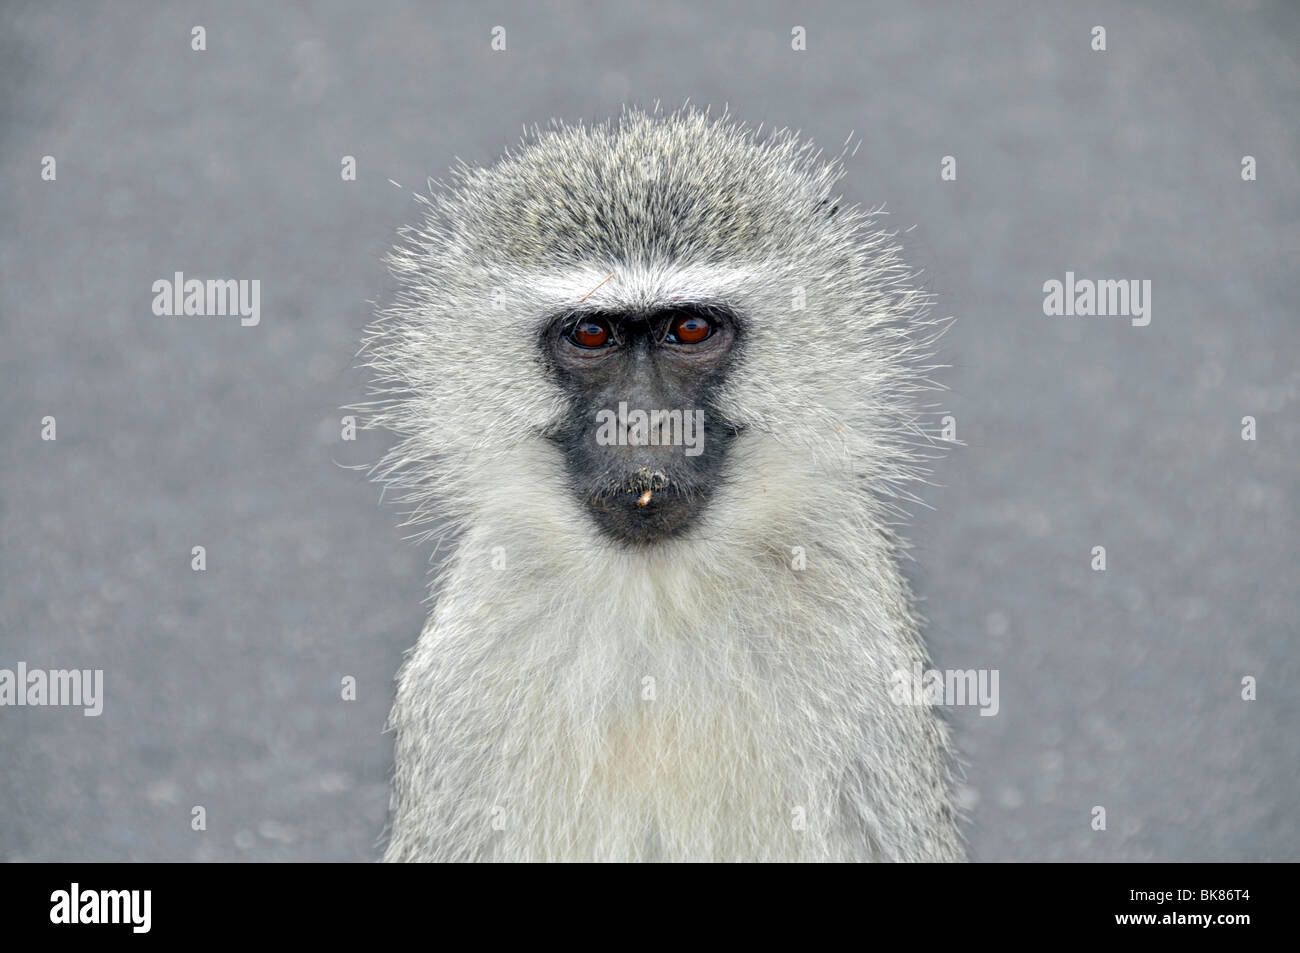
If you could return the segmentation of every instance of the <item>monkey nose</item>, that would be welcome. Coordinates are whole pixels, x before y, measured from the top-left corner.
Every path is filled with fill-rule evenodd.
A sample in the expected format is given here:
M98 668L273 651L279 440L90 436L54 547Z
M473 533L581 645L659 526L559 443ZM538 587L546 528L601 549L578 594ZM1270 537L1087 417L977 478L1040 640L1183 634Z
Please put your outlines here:
M638 507L644 508L652 501L654 492L665 488L670 482L668 476L660 470L652 471L643 466L632 478L629 488L631 492L641 491L636 502Z
M661 470L651 470L643 465L633 476L630 482L629 489L633 492L641 491L642 499L638 499L638 505L644 506L650 499L650 495L655 491L662 490L668 486L670 481L668 476Z

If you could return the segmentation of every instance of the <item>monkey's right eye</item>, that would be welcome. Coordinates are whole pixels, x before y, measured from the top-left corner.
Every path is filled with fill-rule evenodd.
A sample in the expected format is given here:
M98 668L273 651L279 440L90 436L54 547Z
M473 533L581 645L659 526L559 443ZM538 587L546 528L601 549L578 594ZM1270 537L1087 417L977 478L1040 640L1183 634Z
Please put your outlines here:
M599 320L582 320L574 326L568 335L571 341L581 347L589 349L599 348L607 344L612 334L607 324Z

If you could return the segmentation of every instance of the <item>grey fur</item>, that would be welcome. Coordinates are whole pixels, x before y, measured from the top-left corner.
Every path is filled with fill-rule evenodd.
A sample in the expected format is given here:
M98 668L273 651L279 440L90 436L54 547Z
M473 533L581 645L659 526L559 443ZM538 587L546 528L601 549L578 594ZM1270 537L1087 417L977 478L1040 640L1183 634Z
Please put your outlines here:
M754 134L725 117L685 109L666 116L635 111L595 128L554 125L487 169L462 168L426 200L426 215L389 258L402 291L371 329L363 352L376 380L369 422L401 436L375 472L407 504L413 525L452 544L436 582L437 605L400 675L393 714L397 763L389 860L959 860L963 854L950 797L946 728L931 708L891 702L891 675L927 663L893 531L927 443L915 409L935 328L895 242L875 213L841 205L832 191L843 172L792 133ZM555 311L573 305L612 272L587 303L610 309L665 304L680 295L725 303L752 322L743 358L719 400L729 419L743 422L721 484L688 534L642 550L600 538L568 490L556 449L542 437L567 405L537 361L536 330Z

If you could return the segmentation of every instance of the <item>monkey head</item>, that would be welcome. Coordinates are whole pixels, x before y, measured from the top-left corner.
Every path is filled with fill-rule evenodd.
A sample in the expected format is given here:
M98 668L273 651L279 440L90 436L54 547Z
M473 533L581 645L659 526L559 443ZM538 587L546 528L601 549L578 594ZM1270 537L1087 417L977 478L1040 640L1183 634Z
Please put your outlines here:
M558 125L529 135L521 147L487 168L459 167L452 182L422 199L428 212L388 259L401 291L372 327L367 345L377 399L367 420L402 436L376 471L413 508L412 522L468 527L498 525L577 548L596 538L626 551L672 549L691 539L735 540L743 532L756 544L813 530L791 528L791 519L826 520L853 507L835 495L883 491L914 476L918 432L909 398L928 385L913 367L929 341L916 336L927 301L902 263L892 234L874 225L875 213L842 204L832 191L843 171L792 133L756 134L729 120L690 109L664 116L631 110L617 121L592 127Z

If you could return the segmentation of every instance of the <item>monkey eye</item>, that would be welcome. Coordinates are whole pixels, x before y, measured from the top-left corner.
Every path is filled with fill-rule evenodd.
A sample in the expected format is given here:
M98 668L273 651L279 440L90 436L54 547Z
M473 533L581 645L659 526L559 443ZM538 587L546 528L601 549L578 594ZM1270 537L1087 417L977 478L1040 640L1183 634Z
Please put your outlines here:
M611 334L609 326L603 321L598 319L583 319L578 322L569 333L569 339L580 347L591 349L600 348L610 341Z
M671 343L694 344L704 341L713 333L714 325L706 318L693 314L685 314L676 318L670 323L666 340Z

